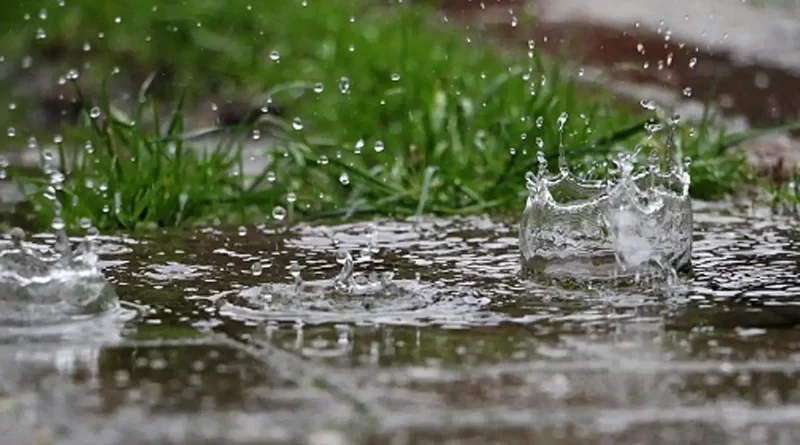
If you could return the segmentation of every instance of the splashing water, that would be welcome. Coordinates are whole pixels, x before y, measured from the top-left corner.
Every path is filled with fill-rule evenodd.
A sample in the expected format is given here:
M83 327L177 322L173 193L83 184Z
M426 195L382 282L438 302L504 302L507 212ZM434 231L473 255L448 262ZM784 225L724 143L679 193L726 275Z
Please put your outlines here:
M23 326L56 323L70 320L77 316L103 312L118 305L118 298L113 288L101 273L94 244L97 234L93 228L83 241L74 251L70 249L66 235L58 235L54 251L35 251L24 244L25 233L16 227L9 233L10 245L0 250L0 326Z
M672 155L661 165L658 151L654 150L648 158L644 169L636 163L643 149L639 147L632 152L621 153L614 161L616 167L608 179L603 181L582 179L571 172L562 149L559 158L559 174L550 176L543 153L538 153L539 167L537 174L529 172L526 178L529 195L520 228L520 244L523 274L527 277L552 282L637 282L662 276L672 277L675 272L690 269L692 210L689 194L689 160L678 161L679 157Z
M294 261L289 267L290 283L266 283L244 289L225 291L209 297L222 314L239 318L265 320L301 319L310 323L330 321L373 321L377 318L384 320L414 314L424 319L435 313L455 314L459 311L471 310L487 305L490 301L467 289L455 289L414 280L397 280L391 271L356 272L356 262L347 250L339 250L336 254L336 261L342 267L332 279L304 281L301 275L301 267ZM361 250L359 263L369 263L377 250L375 238L377 230L373 228L368 237L368 246Z
M5 243L0 240L0 328L19 326L38 326L69 321L84 315L103 312L119 305L119 300L113 288L100 270L96 246L98 233L88 220L81 224L88 232L77 249L72 250L61 214L62 206L56 195L62 187L64 176L59 170L52 153L44 152L43 157L43 169L50 178L50 185L44 194L53 204L55 215L51 224L55 237L54 246L35 251L25 244L25 232L19 228L12 228Z

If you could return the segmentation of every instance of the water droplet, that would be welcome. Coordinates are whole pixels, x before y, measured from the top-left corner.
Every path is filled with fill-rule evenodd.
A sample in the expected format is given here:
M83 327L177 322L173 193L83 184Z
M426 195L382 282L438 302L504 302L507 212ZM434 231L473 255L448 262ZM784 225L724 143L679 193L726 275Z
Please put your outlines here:
M379 153L381 152L385 149L384 142L381 140L377 140L374 146L374 148L375 152Z
M273 210L272 215L275 220L281 221L285 219L287 211L281 206L276 206Z
M322 93L324 90L324 85L321 83L316 83L313 90L314 90L315 93Z
M391 76L391 80L395 82L399 81L401 77L400 74L394 73L392 73Z
M299 131L303 129L304 127L302 122L300 118L299 117L295 117L293 120L292 125L293 129Z
M277 178L276 177L276 173L273 171L269 171L268 173L267 171L266 177L267 181L271 183L275 182Z
M95 106L90 109L90 116L92 119L96 119L100 117L101 113L101 111L99 107Z
M10 237L15 248L20 248L26 236L24 230L18 227L13 227L9 233Z
M263 266L260 260L255 261L251 266L251 271L252 275L256 276L260 276L262 274L263 270Z
M245 236L247 233L247 228L244 226L239 226L238 228L238 232L237 232L239 236Z
M359 154L361 153L363 148L365 145L365 143L363 139L359 139L355 144L354 148L354 152L355 154Z
M54 230L58 232L64 229L65 225L64 220L60 217L57 216L53 218L51 225L51 226Z
M339 87L340 91L342 94L346 94L349 92L350 88L350 80L346 77L341 77L339 81Z
M16 131L15 127L8 127L7 132L8 137L15 137L16 135Z
M84 217L79 219L79 225L82 229L86 230L92 226L91 220L88 218Z
M270 52L269 57L272 61L277 62L281 61L280 60L280 55L278 51L276 50L274 50Z
M297 200L297 195L293 192L289 192L286 197L286 201L290 204L292 204L296 202Z
M645 109L651 111L656 110L656 103L651 100L647 99L643 99L641 100L640 101L640 105Z

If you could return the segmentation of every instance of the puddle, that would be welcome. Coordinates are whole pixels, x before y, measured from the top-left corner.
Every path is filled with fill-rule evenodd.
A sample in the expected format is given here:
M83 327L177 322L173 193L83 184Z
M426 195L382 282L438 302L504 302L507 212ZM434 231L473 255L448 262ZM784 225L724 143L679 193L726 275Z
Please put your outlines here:
M800 436L800 331L792 328L800 322L800 235L793 220L770 217L757 209L745 214L696 203L693 256L694 277L674 286L619 291L552 288L520 280L516 223L485 218L380 221L326 226L300 226L289 230L252 227L229 230L202 229L181 237L169 232L137 240L112 237L98 238L103 267L129 316L112 313L40 336L21 333L0 340L0 431L13 443L265 443L351 444L518 443L712 443L794 444ZM334 279L341 270L341 249L352 253L354 278L375 282L393 272L391 292L333 292ZM252 308L231 297L254 292L272 292L270 304ZM303 283L313 283L320 293L293 293L298 270Z

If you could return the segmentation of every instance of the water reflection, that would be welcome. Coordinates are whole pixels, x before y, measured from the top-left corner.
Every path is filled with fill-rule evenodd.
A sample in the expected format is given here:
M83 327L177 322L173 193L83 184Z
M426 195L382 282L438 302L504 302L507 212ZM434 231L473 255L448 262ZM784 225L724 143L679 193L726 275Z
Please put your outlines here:
M105 251L105 270L123 302L137 304L138 317L111 329L94 322L75 329L77 333L33 341L6 341L0 349L0 404L4 410L0 427L25 441L44 431L65 443L444 443L620 443L796 443L800 394L796 325L800 242L794 221L697 206L693 277L675 285L646 289L552 288L520 279L515 223L484 218L383 221L332 226L298 226L287 232L260 226L245 232L205 229L183 236L167 233ZM306 283L327 283L342 270L336 255L342 248L351 252L355 274L391 273L401 292L367 297L357 293L292 294L298 275ZM264 290L273 294L268 304L256 307L233 297Z

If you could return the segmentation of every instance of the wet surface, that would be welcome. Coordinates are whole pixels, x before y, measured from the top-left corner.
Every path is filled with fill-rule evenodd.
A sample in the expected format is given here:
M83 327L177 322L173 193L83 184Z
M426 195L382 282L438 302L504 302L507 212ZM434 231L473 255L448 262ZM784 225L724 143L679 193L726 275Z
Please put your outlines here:
M300 226L290 230L252 227L229 230L203 229L181 238L170 232L143 239L102 237L103 267L124 303L118 310L41 332L0 330L0 432L13 443L173 443L178 444L245 443L372 444L505 443L598 444L669 443L794 444L800 439L800 331L794 328L800 321L800 237L796 222L756 211L737 213L699 205L695 218L694 279L636 290L567 290L520 281L516 229L513 223L480 218L458 220L380 221L334 226ZM335 253L341 248L352 252L356 282L373 282L393 271L391 292L336 293L330 281L342 268ZM318 294L292 294L297 271L305 284L315 284Z

